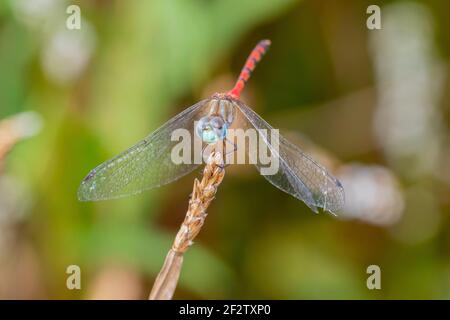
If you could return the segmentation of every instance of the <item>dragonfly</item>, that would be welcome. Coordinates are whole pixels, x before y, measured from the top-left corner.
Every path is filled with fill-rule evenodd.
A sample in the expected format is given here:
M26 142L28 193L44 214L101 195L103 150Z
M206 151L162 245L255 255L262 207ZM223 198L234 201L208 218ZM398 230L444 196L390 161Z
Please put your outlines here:
M250 54L233 88L225 93L217 93L187 108L135 145L90 171L82 181L78 191L79 201L92 201L112 199L135 194L170 183L186 175L196 169L201 164L195 163L187 163L175 164L171 157L171 151L176 142L171 139L172 131L179 129L185 129L201 138L203 144L212 145L226 141L228 129L234 126L254 129L267 149L278 158L279 165L277 173L262 176L276 187L302 201L312 210L317 213L319 208L334 214L340 210L344 203L344 190L340 182L323 167L298 147L277 133L276 138L278 145L275 149L273 137L269 140L266 132L275 129L241 100L240 96L257 64L265 54L271 44L270 40L262 40L255 47ZM258 162L254 165L261 174L263 165Z

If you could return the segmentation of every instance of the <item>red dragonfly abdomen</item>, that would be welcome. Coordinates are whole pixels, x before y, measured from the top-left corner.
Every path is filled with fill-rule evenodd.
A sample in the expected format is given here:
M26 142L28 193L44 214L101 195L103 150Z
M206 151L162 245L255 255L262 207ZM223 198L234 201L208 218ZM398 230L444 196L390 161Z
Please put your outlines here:
M261 40L255 47L248 57L244 66L233 89L226 93L235 99L239 99L240 95L257 64L261 60L263 56L267 51L271 43L271 40Z

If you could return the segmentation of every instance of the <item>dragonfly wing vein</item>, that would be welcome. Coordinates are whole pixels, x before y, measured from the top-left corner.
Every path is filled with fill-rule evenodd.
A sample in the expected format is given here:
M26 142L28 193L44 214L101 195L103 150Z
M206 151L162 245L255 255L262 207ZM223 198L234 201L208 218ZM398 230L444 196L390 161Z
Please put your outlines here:
M323 167L306 154L299 148L277 133L269 134L273 128L250 108L242 103L237 103L237 108L247 120L247 127L252 127L256 129L260 138L265 143L272 154L279 157L279 169L275 174L269 175L263 175L268 181L280 189L305 202L313 211L317 212L317 206L334 214L341 209L344 203L344 191L340 182L335 178ZM272 143L273 139L278 139L279 145L278 152ZM256 167L261 172L262 165L257 162ZM262 130L267 130L267 134L265 134Z
M180 141L172 141L171 137L174 130L183 128L189 130L192 139L193 138L194 124L206 111L204 107L208 100L203 100L181 112L145 138L117 156L101 164L91 171L82 182L78 191L78 198L83 201L93 201L117 198L137 193L172 182L196 169L200 165L193 162L176 164L171 159L172 148Z

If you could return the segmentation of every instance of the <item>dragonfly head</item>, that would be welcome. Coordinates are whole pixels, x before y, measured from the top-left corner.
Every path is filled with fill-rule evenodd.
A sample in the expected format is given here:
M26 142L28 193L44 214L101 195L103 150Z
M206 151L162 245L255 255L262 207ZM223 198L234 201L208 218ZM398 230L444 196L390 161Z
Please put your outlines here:
M205 142L209 144L213 144L220 140L222 140L226 137L227 131L227 125L221 117L217 116L204 116L197 122L196 127L196 134Z

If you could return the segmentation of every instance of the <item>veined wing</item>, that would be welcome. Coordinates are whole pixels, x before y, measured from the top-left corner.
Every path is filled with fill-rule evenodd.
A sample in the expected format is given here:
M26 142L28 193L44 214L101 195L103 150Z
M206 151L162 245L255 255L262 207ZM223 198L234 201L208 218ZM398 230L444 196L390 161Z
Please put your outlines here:
M171 119L144 139L122 153L93 169L83 180L78 191L78 198L82 201L92 201L123 197L166 184L175 180L189 173L200 165L193 162L189 164L175 164L171 158L172 148L180 141L171 141L171 135L174 130L182 128L188 130L193 141L194 135L194 122L202 117L207 110L203 110L209 100L203 100L188 108ZM194 159L193 153L190 159Z
M247 120L247 126L255 128L258 132L259 139L262 139L273 156L279 155L279 169L274 175L263 175L267 180L280 189L305 202L313 211L318 212L317 207L320 207L332 213L339 211L342 207L344 203L344 190L341 184L338 180L328 173L326 169L313 160L296 146L279 134L272 136L270 133L273 128L250 108L241 102L236 102L237 108ZM274 146L271 139L278 139L279 143L278 151ZM261 173L262 165L258 162L256 166Z

